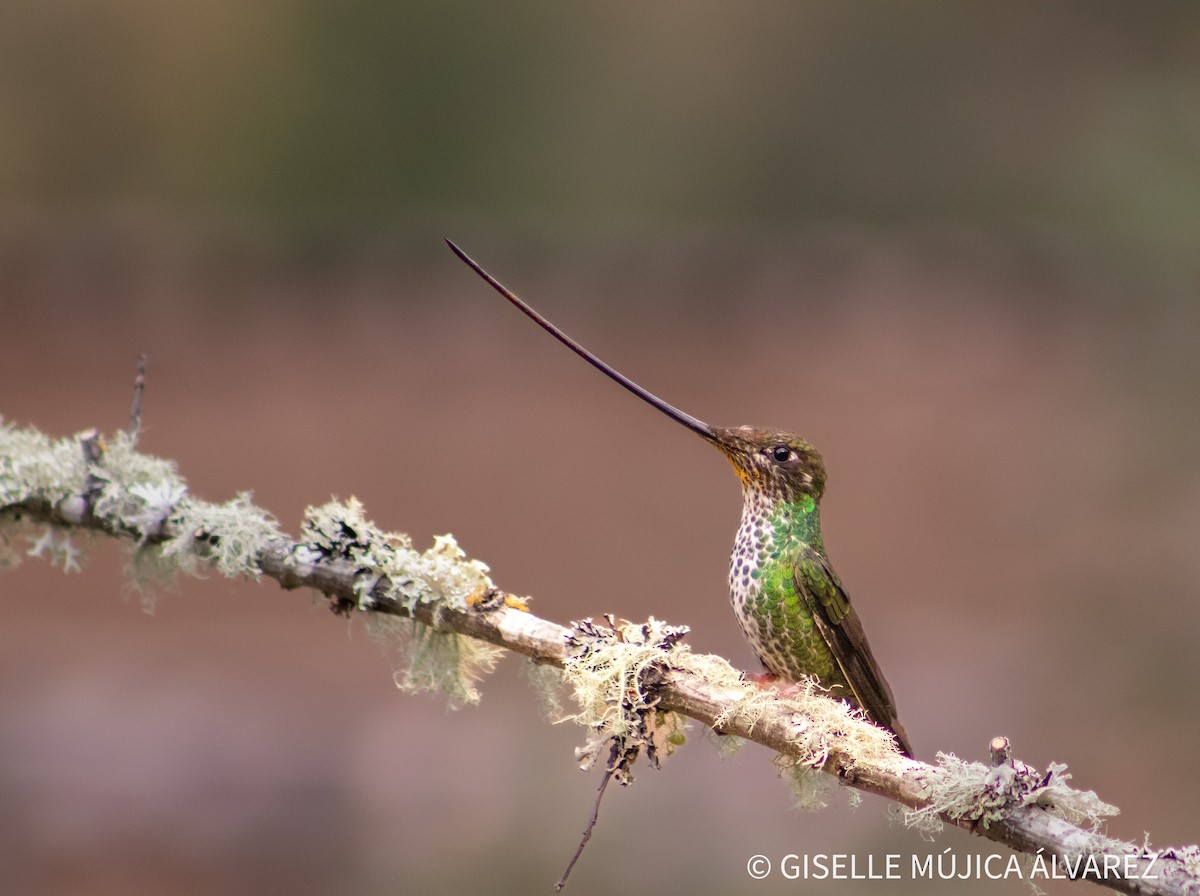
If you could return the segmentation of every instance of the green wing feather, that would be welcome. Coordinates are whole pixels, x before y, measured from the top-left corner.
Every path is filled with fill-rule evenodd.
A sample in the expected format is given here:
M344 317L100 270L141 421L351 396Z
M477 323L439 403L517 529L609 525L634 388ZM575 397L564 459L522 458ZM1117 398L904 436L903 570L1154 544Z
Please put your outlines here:
M794 569L794 580L797 590L812 607L814 623L828 646L851 689L855 701L875 723L887 728L894 733L903 752L912 755L905 731L898 721L892 693L870 650L862 625L843 586L824 555L809 545L801 550Z

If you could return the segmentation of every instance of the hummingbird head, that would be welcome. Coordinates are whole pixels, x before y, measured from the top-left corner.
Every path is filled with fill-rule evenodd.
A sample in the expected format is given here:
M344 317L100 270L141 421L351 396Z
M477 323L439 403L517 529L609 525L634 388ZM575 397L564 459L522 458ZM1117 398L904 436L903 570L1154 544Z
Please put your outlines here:
M817 501L821 500L826 480L826 471L821 455L809 442L790 432L742 426L734 428L710 427L710 433L702 435L724 453L731 463L745 487L782 500L795 501L806 495Z

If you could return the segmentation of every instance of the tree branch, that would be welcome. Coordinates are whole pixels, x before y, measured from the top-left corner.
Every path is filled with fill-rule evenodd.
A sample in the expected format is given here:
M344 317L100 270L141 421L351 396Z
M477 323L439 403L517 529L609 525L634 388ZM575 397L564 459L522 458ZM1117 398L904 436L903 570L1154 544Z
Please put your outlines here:
M885 733L847 711L845 704L811 693L792 699L748 685L723 659L695 655L677 642L686 631L657 623L561 626L528 613L520 600L495 588L481 563L467 559L448 536L420 555L404 536L378 531L355 502L308 509L300 539L285 537L271 517L243 496L225 504L210 504L191 497L170 463L135 452L131 435L119 433L107 447L93 432L62 441L0 423L0 540L14 556L10 537L16 526L36 521L61 529L99 532L132 542L136 567L149 576L158 568L189 572L202 563L227 575L268 576L288 589L312 588L328 596L337 613L360 611L371 618L409 618L462 647L484 642L525 655L539 664L565 669L583 706L578 717L594 731L592 747L629 737L630 763L641 747L653 762L672 749L661 735L670 728L665 713L679 713L723 733L760 743L799 767L819 769L856 790L877 794L907 807L910 823L941 820L1030 855L1033 863L1025 875L1036 881L1039 862L1045 875L1090 879L1121 893L1200 894L1200 849L1193 846L1150 852L1147 847L1113 840L1098 832L1098 818L1111 810L1093 795L1068 788L1060 765L1042 774L1009 757L1006 745L994 745L992 767L940 755L937 766L900 756ZM50 530L28 552L71 566L76 553L67 536L57 541ZM471 670L458 666L449 689L463 699L472 699ZM473 662L486 667L488 657L476 655ZM453 651L461 664L466 650Z

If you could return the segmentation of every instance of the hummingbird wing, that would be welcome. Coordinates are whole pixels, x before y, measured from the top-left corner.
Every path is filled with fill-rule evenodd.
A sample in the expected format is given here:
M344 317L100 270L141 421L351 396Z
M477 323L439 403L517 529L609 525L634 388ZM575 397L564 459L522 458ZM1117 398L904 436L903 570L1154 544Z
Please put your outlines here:
M870 649L861 623L844 588L825 555L811 546L806 546L799 555L794 571L794 584L811 605L815 624L832 653L853 693L854 700L874 722L889 729L894 733L903 752L912 755L905 731L898 721L893 695Z

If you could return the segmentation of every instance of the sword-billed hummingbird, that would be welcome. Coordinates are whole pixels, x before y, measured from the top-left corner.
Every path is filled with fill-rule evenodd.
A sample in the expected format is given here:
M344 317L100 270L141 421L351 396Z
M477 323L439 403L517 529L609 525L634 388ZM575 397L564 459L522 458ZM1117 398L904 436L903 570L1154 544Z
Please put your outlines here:
M822 457L810 443L787 431L750 427L722 428L709 425L663 401L585 349L485 271L449 239L450 248L485 281L539 325L607 376L721 450L732 464L743 486L743 511L732 554L729 575L730 597L740 626L769 677L795 682L808 675L835 696L858 706L872 722L891 730L905 755L913 754L904 729L899 723L892 693L870 650L860 619L826 554L819 518L819 505L827 479Z

